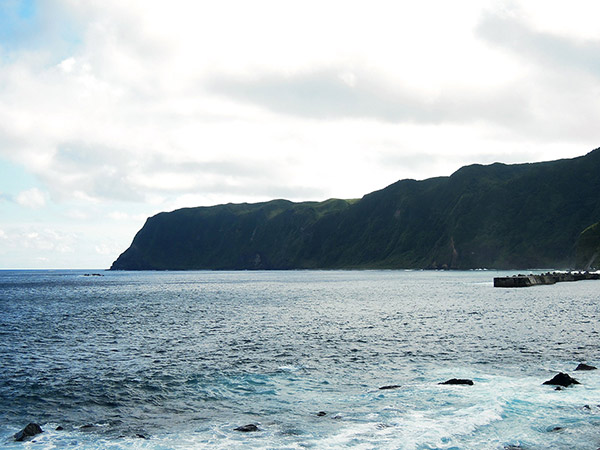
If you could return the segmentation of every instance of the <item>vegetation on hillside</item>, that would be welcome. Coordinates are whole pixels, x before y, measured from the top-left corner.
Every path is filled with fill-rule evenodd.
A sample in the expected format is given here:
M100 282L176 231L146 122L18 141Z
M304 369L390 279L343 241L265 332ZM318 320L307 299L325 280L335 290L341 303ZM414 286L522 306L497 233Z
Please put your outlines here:
M593 269L600 269L600 222L598 222L584 230L579 237L577 244L577 266L586 270Z
M482 268L514 269L523 268L569 268L586 258L581 252L588 247L589 227L600 220L600 148L583 157L541 163L510 165L500 164L465 166L452 175L424 180L402 180L357 200L332 199L322 202L295 203L284 200L253 204L233 204L183 209L150 217L135 237L131 246L113 264L112 269L136 270L237 269L380 268L440 268L459 269Z

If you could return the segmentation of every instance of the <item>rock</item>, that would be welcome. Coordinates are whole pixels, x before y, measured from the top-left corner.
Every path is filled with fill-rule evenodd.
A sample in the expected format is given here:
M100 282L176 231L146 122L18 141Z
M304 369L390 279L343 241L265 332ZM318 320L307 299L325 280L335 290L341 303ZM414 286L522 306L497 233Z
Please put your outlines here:
M149 438L142 434L137 433L139 434L136 434L136 437L142 439L146 440Z
M386 385L388 386L383 386L378 389L380 390L385 390L396 389L401 387L401 385Z
M59 426L56 427L55 431L63 431L64 429L63 427L59 425Z
M260 431L256 424L248 424L247 425L241 426L234 429L235 431L244 432L255 432Z
M326 415L326 412L322 411L321 411L317 413L317 416L321 417Z
M573 384L581 384L577 380L571 377L567 374L561 372L553 377L552 379L547 381L542 384L547 385L555 385L560 386L567 387Z
M575 369L575 371L586 371L597 370L597 368L593 366L585 364L586 363L580 363Z
M43 431L39 425L35 423L29 423L26 427L14 435L15 441L23 441L27 439L43 432Z
M468 379L458 379L454 378L438 384L443 385L473 385L474 383L472 380Z

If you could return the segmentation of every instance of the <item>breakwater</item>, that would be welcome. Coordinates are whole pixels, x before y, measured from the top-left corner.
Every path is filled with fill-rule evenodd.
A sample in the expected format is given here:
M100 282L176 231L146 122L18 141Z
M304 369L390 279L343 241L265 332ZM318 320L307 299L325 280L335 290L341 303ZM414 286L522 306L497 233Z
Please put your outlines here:
M591 272L546 272L548 273L526 275L520 274L508 277L494 277L494 287L503 287L507 288L522 287L527 287L537 285L549 285L561 282L568 282L586 280L600 280L600 272L589 273Z

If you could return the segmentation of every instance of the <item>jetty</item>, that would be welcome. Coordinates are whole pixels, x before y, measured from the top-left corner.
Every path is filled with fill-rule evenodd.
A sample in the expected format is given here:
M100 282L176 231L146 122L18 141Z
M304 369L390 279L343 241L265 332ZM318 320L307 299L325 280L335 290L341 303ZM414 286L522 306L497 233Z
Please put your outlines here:
M526 287L538 285L551 285L560 282L568 282L586 280L600 280L600 272L591 272L550 272L539 274L532 274L526 275L520 274L507 277L494 277L494 287L512 288L521 287Z

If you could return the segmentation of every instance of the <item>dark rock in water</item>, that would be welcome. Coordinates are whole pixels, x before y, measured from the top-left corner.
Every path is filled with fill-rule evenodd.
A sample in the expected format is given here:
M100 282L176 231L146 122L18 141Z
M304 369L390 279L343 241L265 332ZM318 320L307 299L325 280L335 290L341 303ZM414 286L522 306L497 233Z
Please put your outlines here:
M137 433L139 434L136 434L137 439L138 438L147 440L149 438L142 434Z
M562 387L558 386L555 388L555 391L562 391L563 389Z
M56 431L62 431L65 429L61 426L57 426L55 430Z
M322 411L321 411L317 413L317 416L321 417L326 415L326 412Z
M383 386L378 389L380 390L387 390L399 388L402 386L400 385L386 385L388 386Z
M458 379L454 378L438 384L443 385L473 385L474 383L472 380L468 379Z
M86 424L81 426L80 425L80 430L88 430L96 427L95 426L94 424Z
M597 370L597 368L593 366L585 364L586 363L580 363L575 369L575 371L586 371Z
M558 426L554 426L556 427L551 427L546 430L549 432L557 432L562 430L565 428Z
M244 432L255 432L260 431L256 424L248 424L247 425L241 426L234 429L235 431Z
M567 374L561 372L555 376L550 380L543 383L545 385L555 385L560 386L567 387L573 384L580 384L578 381Z
M23 441L27 439L43 432L43 431L39 425L35 423L29 423L26 427L14 435L15 441Z

